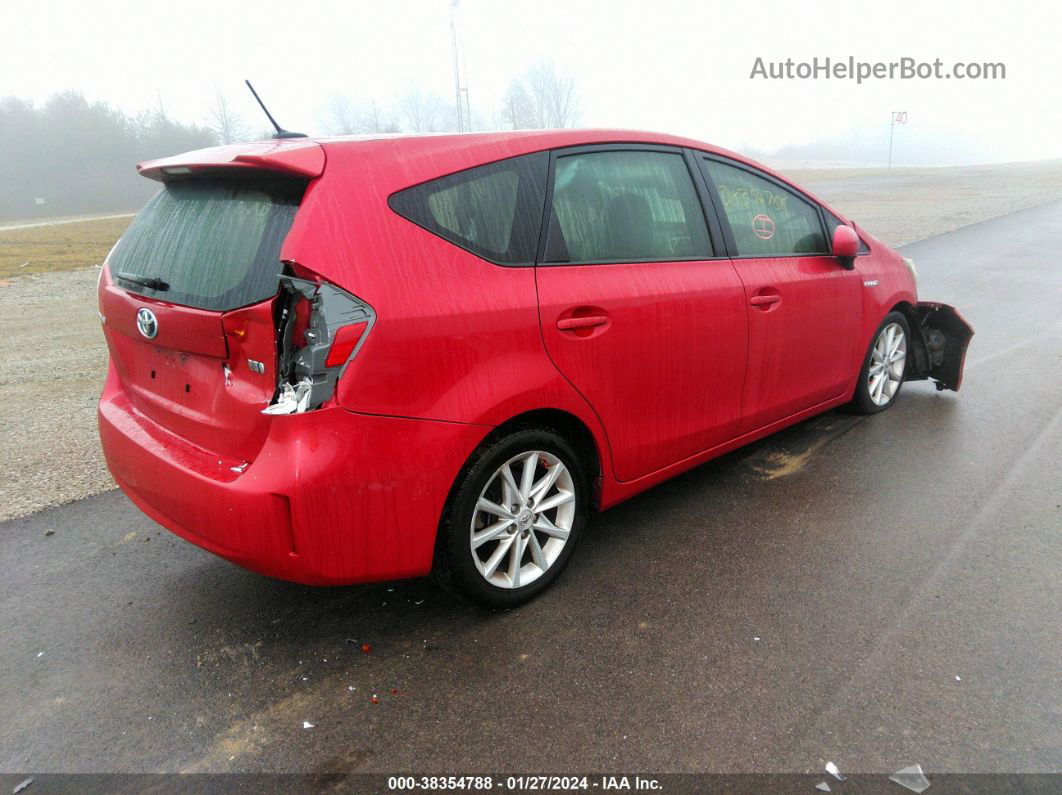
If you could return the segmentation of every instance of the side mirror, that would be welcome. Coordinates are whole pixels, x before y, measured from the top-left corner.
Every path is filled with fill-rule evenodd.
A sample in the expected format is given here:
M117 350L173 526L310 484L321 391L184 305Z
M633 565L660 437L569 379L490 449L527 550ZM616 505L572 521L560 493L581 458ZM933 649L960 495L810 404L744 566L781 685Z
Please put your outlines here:
M841 266L849 270L853 270L860 243L859 238L855 231L848 225L837 225L833 233L831 252L838 260Z

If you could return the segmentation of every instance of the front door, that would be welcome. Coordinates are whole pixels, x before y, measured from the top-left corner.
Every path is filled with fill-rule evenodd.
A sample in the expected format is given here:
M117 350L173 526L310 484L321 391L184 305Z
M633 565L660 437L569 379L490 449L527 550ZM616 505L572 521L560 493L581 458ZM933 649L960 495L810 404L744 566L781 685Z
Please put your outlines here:
M776 181L738 165L704 157L701 168L714 187L736 253L734 264L743 285L748 308L749 355L743 400L742 432L754 430L844 394L857 374L850 369L856 357L862 308L860 275L845 269L828 253L828 244L819 207Z

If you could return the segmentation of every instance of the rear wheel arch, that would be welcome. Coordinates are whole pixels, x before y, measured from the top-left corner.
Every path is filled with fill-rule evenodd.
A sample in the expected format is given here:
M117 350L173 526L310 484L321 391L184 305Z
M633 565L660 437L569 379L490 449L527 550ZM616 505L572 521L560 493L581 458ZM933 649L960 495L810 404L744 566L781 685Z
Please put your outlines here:
M526 411L512 417L489 431L469 454L453 479L444 504L437 533L437 546L447 514L455 498L455 494L468 471L493 443L520 430L537 429L552 431L566 440L583 460L590 485L590 496L589 503L591 510L595 512L599 509L603 476L602 465L604 451L600 450L598 442L590 428L576 415L560 409L537 409Z
M601 481L603 477L602 460L607 453L586 423L574 414L560 409L537 409L520 413L492 429L469 458L469 462L474 459L479 449L506 435L523 428L539 428L553 431L570 443L583 460L591 483L591 505L596 510L600 503Z

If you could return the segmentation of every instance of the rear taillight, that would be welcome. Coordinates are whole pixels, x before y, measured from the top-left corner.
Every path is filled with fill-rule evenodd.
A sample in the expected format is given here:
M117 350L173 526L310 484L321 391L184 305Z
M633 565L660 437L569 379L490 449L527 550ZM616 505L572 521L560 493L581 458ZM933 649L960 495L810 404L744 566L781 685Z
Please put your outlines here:
M368 327L368 322L360 322L341 327L336 333L329 350L325 363L325 367L342 367L351 357L363 337Z
M282 290L277 321L278 365L278 384L274 399L263 413L276 415L298 413L319 408L334 395L336 383L347 364L357 353L375 323L376 315L371 306L350 293L322 280L300 277L306 270L298 267L299 276L285 275L281 277Z

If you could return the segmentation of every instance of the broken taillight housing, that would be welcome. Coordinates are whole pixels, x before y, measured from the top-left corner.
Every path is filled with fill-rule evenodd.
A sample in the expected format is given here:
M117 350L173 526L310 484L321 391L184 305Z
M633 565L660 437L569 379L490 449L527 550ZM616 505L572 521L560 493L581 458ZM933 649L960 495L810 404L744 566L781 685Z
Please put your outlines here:
M273 400L262 412L274 415L298 413L319 408L334 395L336 384L349 362L357 354L377 318L371 306L350 293L327 282L286 273L281 275L281 292L277 313L278 384Z

